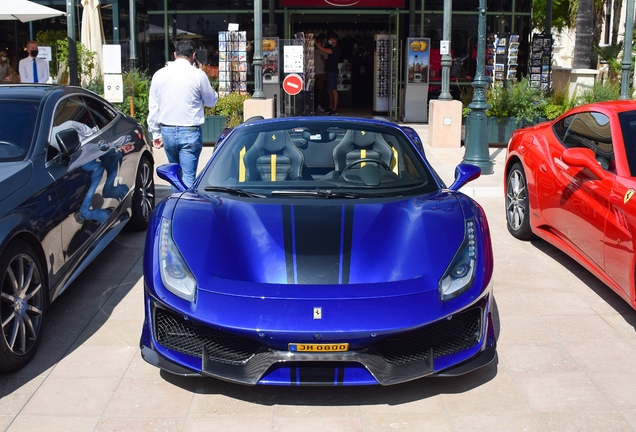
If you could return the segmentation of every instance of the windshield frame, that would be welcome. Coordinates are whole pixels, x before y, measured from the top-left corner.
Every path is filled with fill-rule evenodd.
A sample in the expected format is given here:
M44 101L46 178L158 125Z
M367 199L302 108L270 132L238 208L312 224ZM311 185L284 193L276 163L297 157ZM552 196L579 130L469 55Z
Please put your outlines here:
M217 148L195 185L197 192L207 194L206 187L239 189L254 194L272 196L272 191L277 198L294 197L319 198L333 198L342 197L351 198L401 196L416 196L437 191L443 188L438 176L425 158L422 152L399 126L377 121L343 118L308 118L266 120L244 124L232 131ZM294 145L303 155L303 163L307 163L313 150L319 149L321 158L324 162L328 156L331 166L303 165L303 178L272 181L237 180L233 167L238 165L239 152L249 150L261 133L281 133L286 131ZM385 168L371 169L381 164L370 162L366 163L364 180L357 179L356 175L348 175L345 181L344 171L336 171L332 151L343 139L348 131L359 131L363 133L375 133L375 142L384 140L393 152L390 169L393 173L387 173ZM306 170L311 170L312 174L304 175ZM359 182L352 184L351 177ZM327 172L315 174L320 169ZM362 170L354 172L362 174Z

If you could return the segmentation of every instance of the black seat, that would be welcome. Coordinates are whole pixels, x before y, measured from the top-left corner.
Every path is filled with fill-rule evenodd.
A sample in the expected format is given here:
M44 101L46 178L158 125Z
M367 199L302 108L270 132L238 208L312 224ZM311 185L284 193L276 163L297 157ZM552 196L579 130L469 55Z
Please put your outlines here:
M389 166L394 152L379 133L348 130L340 143L334 148L333 157L336 171L341 173L347 164L357 159L366 158L378 159L384 162Z
M302 168L304 160L303 154L293 143L288 134L284 131L275 131L271 132L263 132L259 134L254 144L246 153L244 159L248 181L273 181L294 180L302 178Z

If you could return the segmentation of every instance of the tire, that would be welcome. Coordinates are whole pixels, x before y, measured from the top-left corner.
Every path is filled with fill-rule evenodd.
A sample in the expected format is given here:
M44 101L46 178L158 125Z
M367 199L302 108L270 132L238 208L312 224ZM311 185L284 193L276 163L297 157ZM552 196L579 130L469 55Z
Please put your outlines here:
M142 231L147 229L151 214L155 204L155 189L153 165L149 158L144 155L141 159L136 176L135 188L132 201L132 214L128 226L131 230Z
M527 184L526 178L522 164L518 162L513 165L508 174L506 180L506 189L505 206L507 226L510 233L515 237L519 239L529 239L534 236L531 230L529 221L530 213Z
M47 290L41 263L32 246L21 240L10 243L0 258L0 321L2 328L0 339L0 372L8 372L18 370L24 366L32 359L40 342L47 300Z

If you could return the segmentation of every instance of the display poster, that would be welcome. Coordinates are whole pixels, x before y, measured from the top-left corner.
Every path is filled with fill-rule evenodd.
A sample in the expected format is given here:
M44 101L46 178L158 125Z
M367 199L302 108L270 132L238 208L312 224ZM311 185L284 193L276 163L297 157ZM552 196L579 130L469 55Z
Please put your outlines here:
M408 80L408 84L428 84L430 59L430 38L408 38L408 62L407 66Z
M102 68L104 74L121 74L122 70L121 61L121 45L117 44L106 44L102 45L103 61Z
M279 83L279 38L263 38L262 43L263 62L262 71L264 84L275 84Z
M301 45L290 45L285 47L284 54L284 63L283 65L284 69L284 73L304 73L304 47Z

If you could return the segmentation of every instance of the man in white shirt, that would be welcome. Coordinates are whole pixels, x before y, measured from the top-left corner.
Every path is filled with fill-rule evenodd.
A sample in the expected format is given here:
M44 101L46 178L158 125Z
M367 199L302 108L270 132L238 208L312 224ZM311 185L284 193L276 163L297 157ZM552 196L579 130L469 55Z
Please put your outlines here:
M201 126L204 122L204 105L211 107L215 105L219 96L213 89L205 72L192 65L195 63L196 45L191 39L184 39L177 42L174 62L156 72L152 78L149 99L148 127L153 136L153 145L156 149L164 147L169 163L180 163L184 183L189 187L194 183L199 158L202 148Z
M34 41L28 41L26 46L29 56L19 62L19 74L22 83L47 83L49 79L49 62L43 59L37 58L38 52L38 44Z

